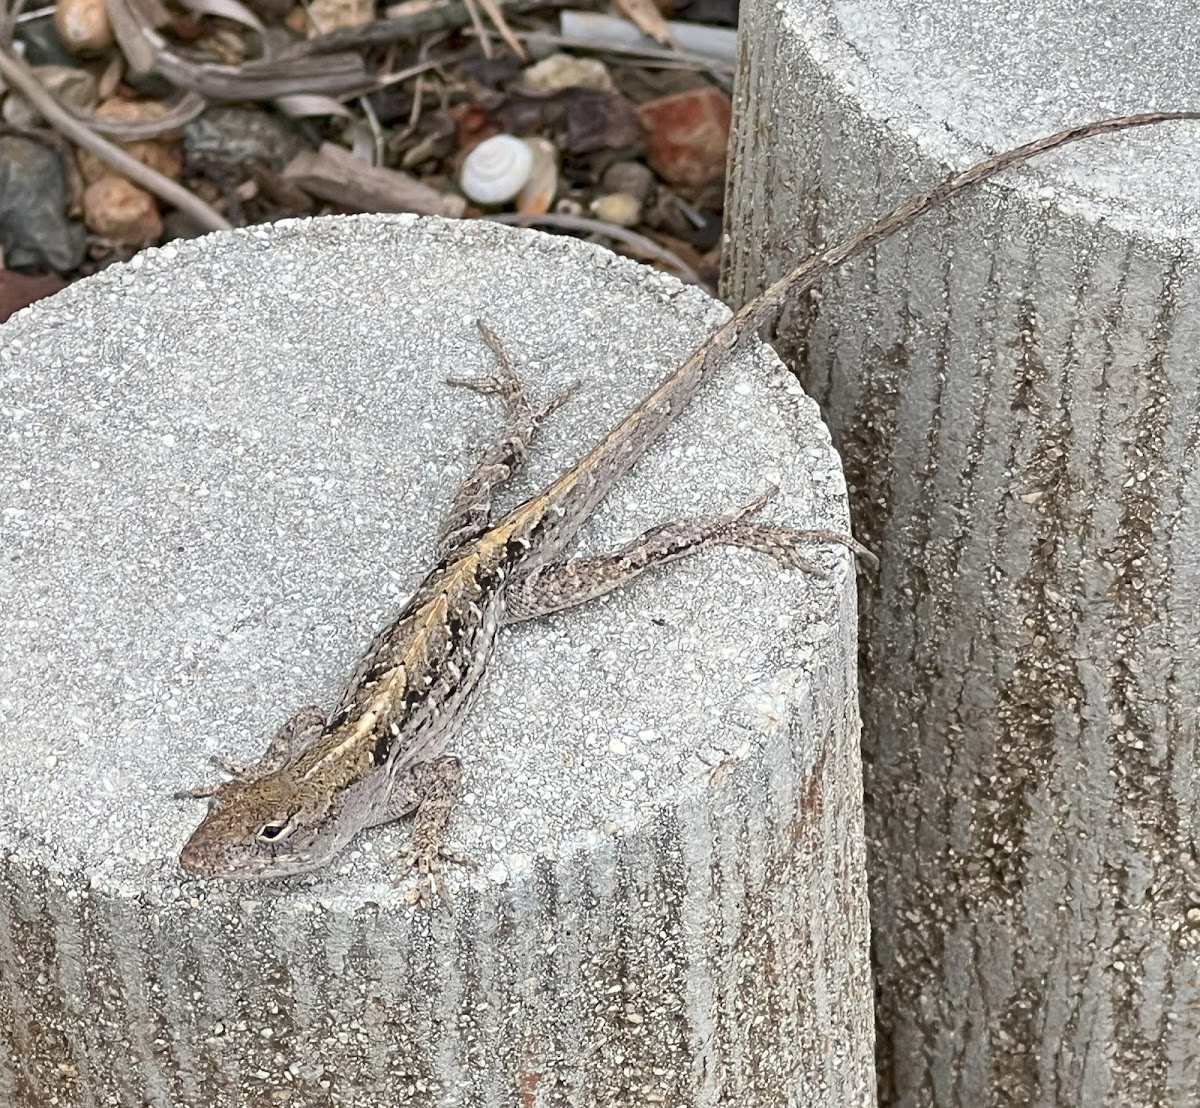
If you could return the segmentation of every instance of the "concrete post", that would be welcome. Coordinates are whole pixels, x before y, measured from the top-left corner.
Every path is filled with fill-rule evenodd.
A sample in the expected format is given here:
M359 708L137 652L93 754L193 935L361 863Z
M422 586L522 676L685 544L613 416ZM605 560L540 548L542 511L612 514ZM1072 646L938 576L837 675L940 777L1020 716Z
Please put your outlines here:
M705 554L579 611L504 632L482 698L453 745L464 761L465 793L451 837L479 866L451 874L455 911L414 912L385 859L408 834L404 826L363 834L325 873L247 885L185 881L174 857L201 810L170 795L212 779L209 754L252 759L281 718L310 701L329 705L355 658L428 567L438 518L503 417L488 400L441 383L493 369L472 321L484 317L506 342L536 397L581 380L579 395L549 421L508 504L560 473L725 315L709 297L589 245L485 224L366 216L277 225L149 251L19 315L0 330L3 648L0 652L0 1099L5 1106L355 1106L868 1105L874 1095L856 687L854 573L843 550L817 551L830 579L807 578L745 551ZM814 407L764 347L730 368L608 500L581 539L588 550L607 549L664 518L727 510L775 480L782 490L770 513L802 525L842 526L846 508L842 472Z
M1196 618L1200 482L1195 447L1200 286L1193 250L1200 214L1200 129L1177 123L1074 146L966 195L836 277L783 321L777 343L823 408L846 466L857 530L883 556L883 573L864 598L862 672L868 830L879 998L881 1097L891 1106L1194 1105L1200 1097L1200 909ZM874 214L987 155L1067 125L1144 109L1193 109L1200 30L1189 6L1048 1L991 3L752 1L744 6L729 209L725 298L737 304L820 242L832 242Z

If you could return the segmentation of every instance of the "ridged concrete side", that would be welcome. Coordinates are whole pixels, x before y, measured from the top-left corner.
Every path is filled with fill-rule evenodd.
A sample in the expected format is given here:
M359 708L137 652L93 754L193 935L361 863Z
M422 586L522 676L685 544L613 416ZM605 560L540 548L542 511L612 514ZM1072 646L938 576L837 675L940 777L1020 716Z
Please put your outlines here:
M1200 821L1197 734L1200 478L1197 468L1200 280L1190 239L1196 225L1198 130L1186 123L1077 146L961 198L832 280L784 321L777 346L821 405L844 461L857 533L883 557L882 575L866 590L861 630L868 836L879 1007L881 1096L888 1105L1193 1105L1200 1097ZM1197 106L1158 87L1176 72L1143 59L1139 27L1183 64L1199 52L1192 19L1092 4L1056 63L1069 83L1080 64L1107 66L1108 86L1075 79L1075 97L1037 96L1020 63L1022 42L1033 69L1067 4L985 7L934 3L935 17L992 36L995 56L967 74L944 64L954 36L930 34L916 5L751 2L745 5L728 222L726 297L735 304L809 252L981 156L1069 124L1140 109ZM1088 43L1100 27L1115 40L1108 55ZM939 82L948 90L941 102L923 95Z
M832 576L821 582L742 551L708 554L579 611L505 632L480 701L454 747L464 762L466 794L450 835L480 868L451 874L455 911L414 912L385 861L408 828L370 831L315 878L240 885L184 881L174 857L200 811L169 794L209 778L206 755L253 756L273 723L307 699L328 702L358 651L426 565L437 517L500 420L485 400L441 387L442 377L489 371L472 319L482 315L501 334L537 397L577 377L584 388L547 426L509 502L563 468L724 314L706 297L586 245L493 227L378 217L293 224L175 246L76 286L0 328L0 387L10 432L0 471L8 502L0 609L9 632L0 656L0 1101L8 1108L115 1105L160 1108L476 1106L502 1108L633 1104L864 1107L873 1102L872 1025L856 700L854 574L843 551L818 551ZM843 525L845 484L816 409L765 350L732 366L612 497L583 538L587 549L608 548L662 518L728 508L774 479L783 489L770 514L804 525Z

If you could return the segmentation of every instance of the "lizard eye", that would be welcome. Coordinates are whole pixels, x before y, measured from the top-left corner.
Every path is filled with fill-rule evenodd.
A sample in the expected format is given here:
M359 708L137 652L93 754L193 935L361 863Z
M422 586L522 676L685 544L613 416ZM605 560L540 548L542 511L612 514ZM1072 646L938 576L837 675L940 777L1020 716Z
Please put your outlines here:
M294 823L290 816L265 823L259 829L256 836L260 841L271 842L278 842L287 837L294 828Z

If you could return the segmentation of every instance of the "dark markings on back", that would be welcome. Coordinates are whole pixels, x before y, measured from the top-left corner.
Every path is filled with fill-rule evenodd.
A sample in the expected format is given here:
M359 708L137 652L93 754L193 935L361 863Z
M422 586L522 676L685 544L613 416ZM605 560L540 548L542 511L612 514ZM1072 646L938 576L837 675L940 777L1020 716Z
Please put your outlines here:
M375 745L372 752L372 762L377 767L384 765L387 761L392 745L393 736L391 735L389 726L385 725L377 728Z
M468 652L463 649L465 636L479 629L472 620L464 620L451 615L446 624L446 641L439 657L428 659L429 670L417 679L419 684L409 687L404 694L402 712L378 723L371 754L372 762L376 767L386 764L394 752L394 728L399 726L426 702L432 689L443 685L452 687L463 679L463 674L453 674L454 680L446 680L445 663L451 659L464 657ZM395 631L427 600L427 590L423 587L409 601L389 626L389 631L378 637L379 648L357 684L359 689L366 689L382 680L399 662L396 651ZM476 581L484 596L500 587L511 568L528 552L529 542L513 538L506 543L503 557L488 569L478 571ZM441 572L461 556L461 549L442 559L438 568ZM346 710L332 724L341 723L350 715ZM410 681L417 677L409 674Z

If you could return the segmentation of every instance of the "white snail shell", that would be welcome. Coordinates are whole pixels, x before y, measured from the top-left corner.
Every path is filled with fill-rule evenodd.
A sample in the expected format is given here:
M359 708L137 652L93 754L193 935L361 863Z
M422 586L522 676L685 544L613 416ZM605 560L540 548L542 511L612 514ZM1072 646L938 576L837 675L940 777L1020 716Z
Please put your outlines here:
M523 140L508 134L499 134L485 140L470 151L463 162L460 173L460 186L467 197L477 203L485 205L503 204L516 196L528 180L534 164L534 153Z

